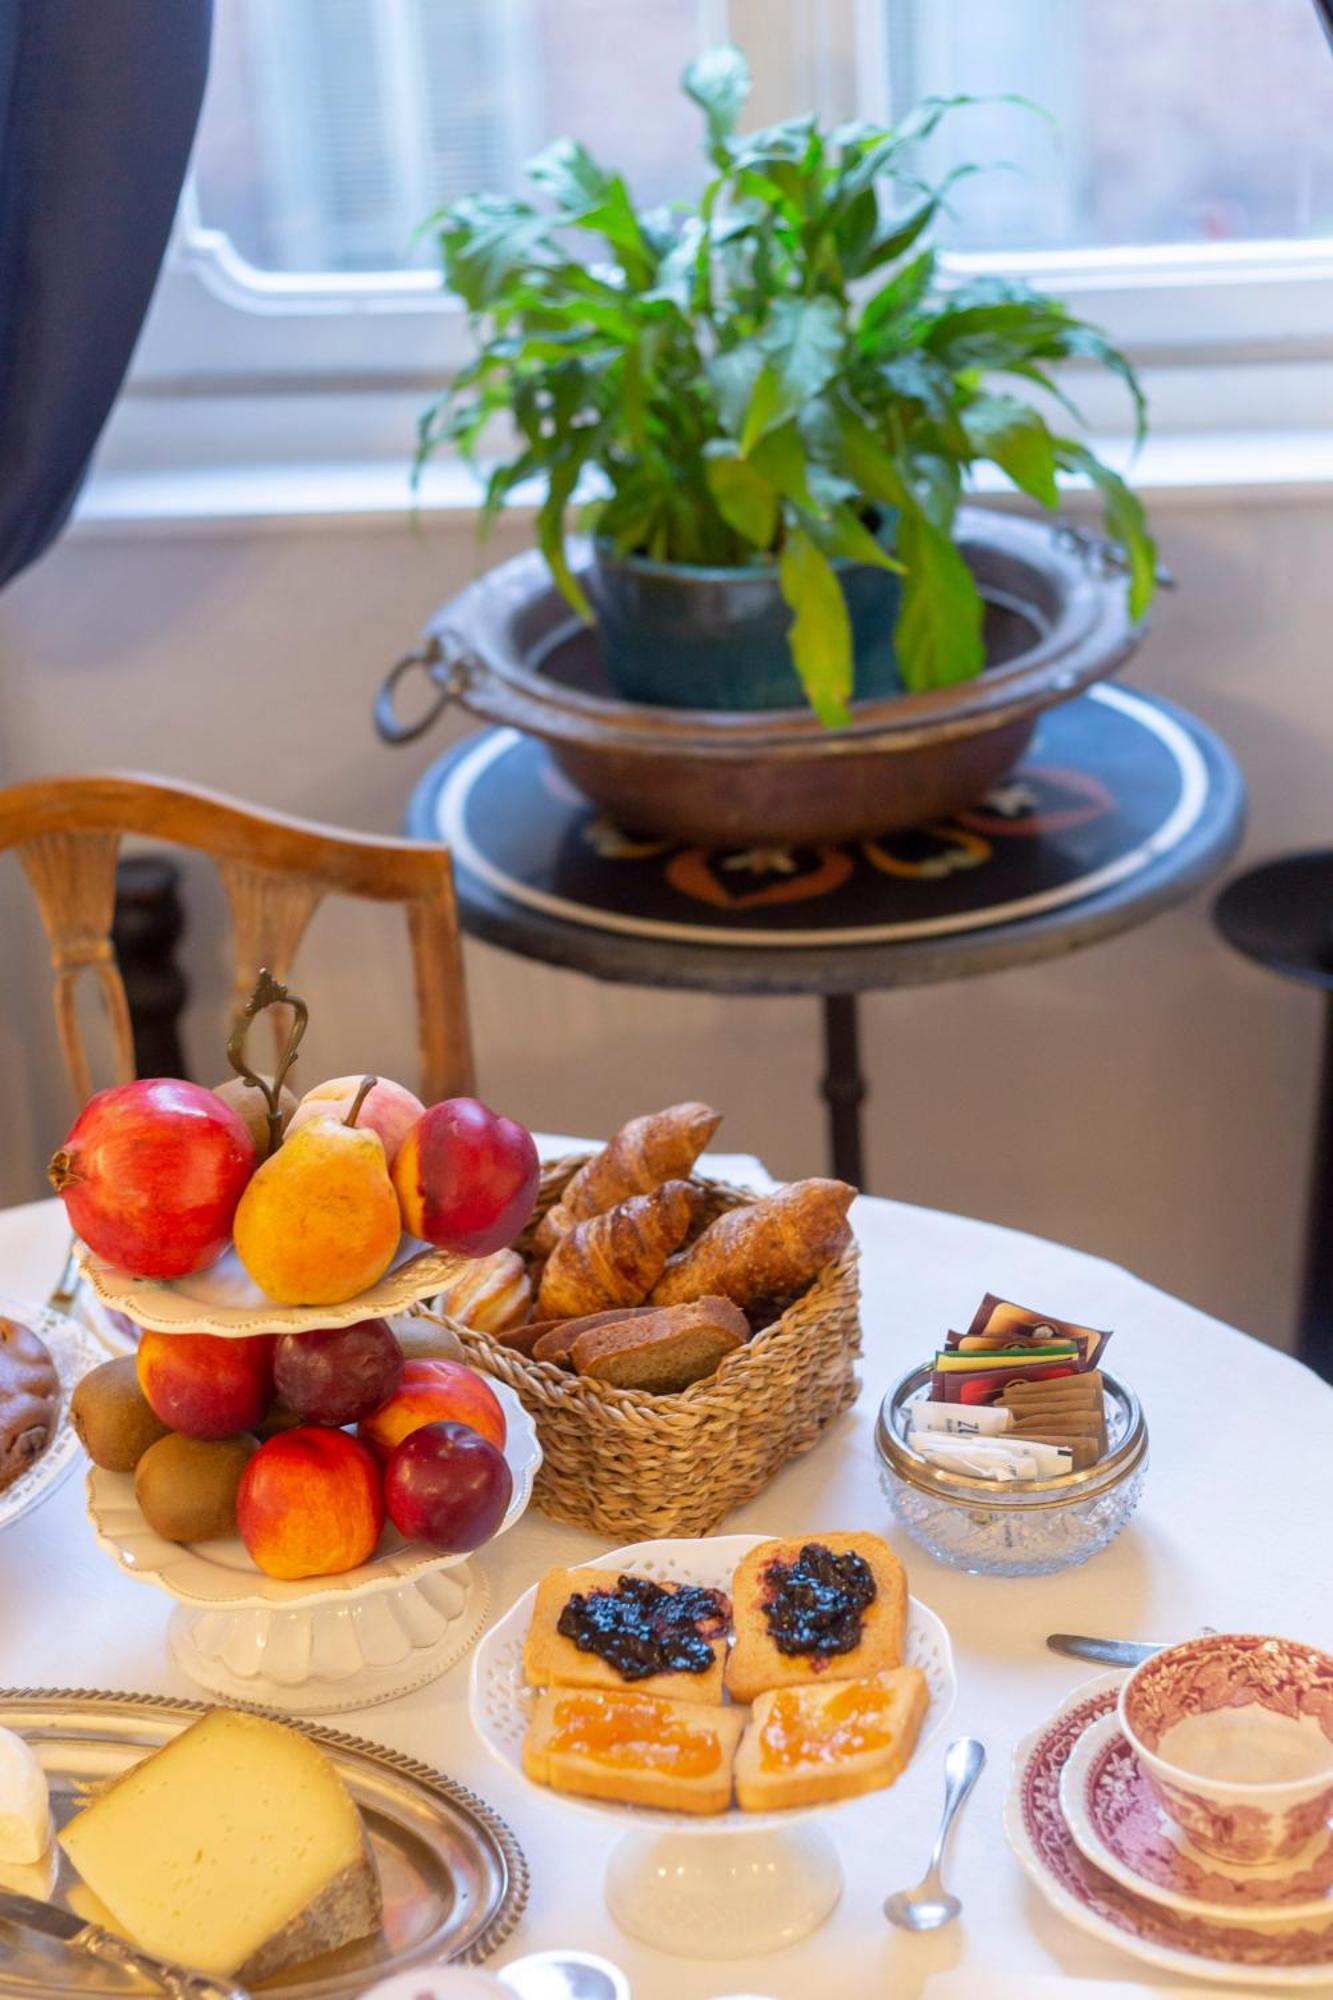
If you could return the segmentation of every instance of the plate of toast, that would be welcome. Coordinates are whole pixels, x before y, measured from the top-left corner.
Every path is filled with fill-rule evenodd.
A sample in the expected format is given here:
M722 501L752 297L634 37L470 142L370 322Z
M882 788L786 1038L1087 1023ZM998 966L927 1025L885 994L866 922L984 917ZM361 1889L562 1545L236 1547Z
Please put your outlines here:
M751 1535L651 1541L624 1547L583 1566L549 1571L485 1636L473 1660L470 1696L472 1721L486 1747L511 1771L562 1795L569 1805L642 1817L661 1829L756 1830L890 1785L944 1724L956 1694L951 1644L942 1620L909 1594L904 1566L889 1545L873 1534L840 1532L777 1538Z

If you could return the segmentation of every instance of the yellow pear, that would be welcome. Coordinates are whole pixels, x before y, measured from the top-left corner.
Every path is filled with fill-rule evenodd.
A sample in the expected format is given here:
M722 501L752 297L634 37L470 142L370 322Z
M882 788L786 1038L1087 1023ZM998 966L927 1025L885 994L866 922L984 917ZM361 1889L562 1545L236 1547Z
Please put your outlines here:
M366 1078L344 1121L334 1116L318 1117L292 1134L253 1174L238 1206L233 1225L236 1250L248 1274L270 1298L284 1305L323 1305L344 1303L377 1282L391 1263L399 1243L401 1220L382 1142L374 1131L357 1127L356 1118L376 1079Z

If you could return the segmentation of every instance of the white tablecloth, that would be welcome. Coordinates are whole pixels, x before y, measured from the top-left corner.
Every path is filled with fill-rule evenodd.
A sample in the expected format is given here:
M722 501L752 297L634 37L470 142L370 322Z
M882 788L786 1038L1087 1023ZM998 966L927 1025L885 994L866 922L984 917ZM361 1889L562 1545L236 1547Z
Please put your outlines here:
M614 1833L506 1776L471 1737L466 1714L467 1664L403 1700L346 1715L339 1725L425 1759L480 1792L512 1823L532 1863L532 1894L525 1920L500 1959L562 1944L605 1953L628 1971L636 2000L697 2000L742 1992L789 2000L919 1999L929 1975L953 1967L975 1970L977 2000L986 2000L989 1973L1142 1981L1156 1991L1174 1983L1064 1924L1029 1887L1004 1845L1000 1811L1013 1745L1092 1669L1048 1653L1042 1639L1052 1629L1169 1639L1209 1626L1282 1632L1332 1647L1333 1393L1300 1365L1093 1257L980 1222L867 1198L853 1212L861 1246L866 1348L861 1401L818 1445L726 1524L730 1531L781 1533L890 1525L877 1481L871 1427L884 1388L971 1313L985 1289L1116 1331L1110 1363L1139 1389L1151 1425L1151 1463L1139 1516L1111 1548L1082 1569L1027 1581L951 1572L897 1536L916 1593L948 1622L956 1655L960 1696L948 1732L980 1735L990 1762L956 1836L951 1877L966 1906L962 1920L933 1938L892 1933L879 1912L886 1890L918 1880L933 1835L941 1787L939 1744L890 1791L841 1806L827 1821L845 1863L846 1895L826 1928L801 1944L759 1960L711 1964L647 1951L617 1932L602 1903L602 1870ZM83 1515L82 1479L76 1474L44 1505L0 1536L0 1684L197 1693L169 1665L164 1636L170 1600L123 1575L97 1549ZM0 1294L44 1298L61 1266L67 1239L62 1209L54 1201L0 1213ZM606 1543L531 1514L484 1557L498 1614L549 1566L593 1557Z

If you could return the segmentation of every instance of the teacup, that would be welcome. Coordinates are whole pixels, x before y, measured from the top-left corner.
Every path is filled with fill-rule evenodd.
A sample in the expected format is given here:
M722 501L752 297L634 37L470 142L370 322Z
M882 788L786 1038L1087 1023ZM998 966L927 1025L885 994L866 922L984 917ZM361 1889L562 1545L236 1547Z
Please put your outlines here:
M1293 1857L1333 1817L1333 1655L1293 1641L1264 1636L1218 1634L1192 1640L1150 1657L1127 1678L1119 1698L1119 1722L1166 1814L1197 1848L1230 1863L1257 1864Z

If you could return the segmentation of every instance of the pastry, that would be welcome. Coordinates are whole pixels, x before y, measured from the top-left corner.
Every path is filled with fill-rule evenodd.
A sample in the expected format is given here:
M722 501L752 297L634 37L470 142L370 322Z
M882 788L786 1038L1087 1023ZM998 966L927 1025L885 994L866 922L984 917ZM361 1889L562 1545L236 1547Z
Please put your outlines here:
M700 1195L688 1182L674 1178L648 1193L633 1195L610 1210L577 1223L557 1242L543 1270L537 1304L538 1318L563 1318L594 1313L616 1305L635 1305L645 1300L664 1269L668 1256L682 1244L696 1216Z
M845 1218L856 1191L841 1181L815 1178L793 1183L751 1203L724 1212L668 1267L650 1294L653 1304L671 1305L710 1295L723 1295L745 1310L804 1291L827 1262L850 1242L850 1228Z
M752 1811L783 1809L843 1799L893 1784L909 1760L928 1706L928 1687L923 1673L915 1667L899 1667L868 1677L781 1688L758 1695L734 1765L737 1795L741 1808Z
M633 1688L687 1702L719 1702L722 1698L724 1658L732 1620L730 1602L722 1592L630 1576L616 1570L586 1567L550 1571L539 1584L524 1651L524 1674L530 1684L613 1689Z
M561 1791L624 1803L699 1814L721 1814L731 1803L733 1763L745 1713L733 1707L678 1702L639 1692L556 1689L539 1697L524 1741L523 1766L529 1779Z
M615 1386L661 1394L676 1393L714 1373L727 1354L744 1345L750 1334L744 1314L726 1298L706 1298L692 1303L655 1309L630 1319L582 1331L572 1343L571 1358L578 1372Z
M550 1362L564 1366L572 1366L572 1350L575 1342L584 1332L612 1325L621 1326L654 1313L655 1308L641 1305L608 1308L604 1311L567 1319L533 1322L530 1327L519 1330L525 1334L532 1332L533 1338L526 1350L533 1359Z
M874 1535L857 1532L791 1538L758 1544L739 1563L732 1588L736 1639L726 1667L725 1685L735 1701L748 1702L766 1690L798 1684L870 1676L901 1664L906 1629L907 1589L904 1568L890 1547Z
M573 1222L603 1213L631 1196L651 1190L669 1180L687 1177L720 1123L720 1115L703 1103L686 1102L631 1120L569 1180L560 1202Z
M61 1846L84 1883L134 1943L164 1959L250 1986L380 1929L381 1890L357 1807L339 1772L322 1750L299 1731L257 1714L214 1708L101 1792L59 1834Z
M499 1335L519 1326L529 1317L533 1300L532 1283L523 1258L515 1249L503 1249L488 1256L463 1262L444 1284L439 1295L438 1313L471 1329Z
M59 1382L49 1351L36 1334L16 1320L0 1317L0 1492L17 1480L46 1448L55 1430L59 1407Z

